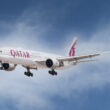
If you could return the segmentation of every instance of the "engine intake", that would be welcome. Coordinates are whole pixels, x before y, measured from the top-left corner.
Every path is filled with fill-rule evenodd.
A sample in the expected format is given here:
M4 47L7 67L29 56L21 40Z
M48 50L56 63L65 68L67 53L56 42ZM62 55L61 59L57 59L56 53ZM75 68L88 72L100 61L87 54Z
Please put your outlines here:
M2 63L2 65L3 69L7 71L11 71L15 69L16 65L14 64Z
M2 65L5 70L7 70L9 68L9 64L7 63L3 63Z
M47 67L51 68L53 65L53 61L51 59L47 59L46 64Z
M58 60L54 59L47 59L46 62L46 66L49 68L54 68L54 69L61 66L60 65L60 64Z

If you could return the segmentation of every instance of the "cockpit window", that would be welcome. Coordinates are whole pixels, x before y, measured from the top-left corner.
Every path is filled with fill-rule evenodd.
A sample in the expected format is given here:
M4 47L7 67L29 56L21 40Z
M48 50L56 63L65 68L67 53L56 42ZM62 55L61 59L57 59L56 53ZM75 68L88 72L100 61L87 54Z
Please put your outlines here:
M0 50L0 53L2 53L2 50Z

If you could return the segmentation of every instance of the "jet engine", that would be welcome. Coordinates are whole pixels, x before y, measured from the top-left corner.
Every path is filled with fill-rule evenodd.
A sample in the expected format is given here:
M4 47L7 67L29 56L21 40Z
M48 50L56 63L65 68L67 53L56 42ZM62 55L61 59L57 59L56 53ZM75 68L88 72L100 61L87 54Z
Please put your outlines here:
M14 70L16 66L15 64L2 63L1 65L3 70L10 71Z
M60 62L58 60L54 59L47 59L46 62L46 66L49 68L54 68L54 69L58 67L60 67Z

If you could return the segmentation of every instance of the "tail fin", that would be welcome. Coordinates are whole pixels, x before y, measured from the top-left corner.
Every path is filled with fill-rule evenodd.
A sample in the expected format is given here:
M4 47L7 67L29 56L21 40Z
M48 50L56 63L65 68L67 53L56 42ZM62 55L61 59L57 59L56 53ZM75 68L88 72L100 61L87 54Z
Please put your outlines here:
M72 44L70 49L69 52L69 56L75 56L75 47L77 42L77 38L75 37Z

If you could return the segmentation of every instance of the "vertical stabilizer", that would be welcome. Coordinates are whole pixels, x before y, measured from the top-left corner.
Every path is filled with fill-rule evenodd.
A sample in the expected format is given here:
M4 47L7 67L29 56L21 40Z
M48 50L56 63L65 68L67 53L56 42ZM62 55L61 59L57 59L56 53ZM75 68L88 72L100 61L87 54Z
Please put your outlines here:
M75 47L77 42L77 38L75 37L70 48L69 52L69 56L75 56Z

